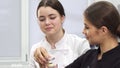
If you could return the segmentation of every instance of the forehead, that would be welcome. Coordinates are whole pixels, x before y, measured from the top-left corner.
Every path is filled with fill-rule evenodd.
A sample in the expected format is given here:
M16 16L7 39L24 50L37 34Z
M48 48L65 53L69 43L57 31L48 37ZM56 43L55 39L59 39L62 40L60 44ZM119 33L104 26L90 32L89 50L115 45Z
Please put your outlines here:
M84 24L85 26L89 26L89 27L97 29L91 22L84 17Z
M87 25L92 25L91 22L84 17L84 24Z
M50 7L43 7L45 6L41 7L38 9L38 16L43 15L55 14L59 14L56 10Z

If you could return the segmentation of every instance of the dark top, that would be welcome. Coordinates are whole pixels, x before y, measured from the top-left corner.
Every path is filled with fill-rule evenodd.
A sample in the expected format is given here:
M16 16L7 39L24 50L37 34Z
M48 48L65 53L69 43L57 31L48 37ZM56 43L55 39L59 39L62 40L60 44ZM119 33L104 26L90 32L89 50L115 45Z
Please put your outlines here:
M100 53L100 49L92 49L88 51L83 55L75 60L72 64L69 65L65 68L120 68L120 43L118 46L111 50L103 54L102 59L100 60L97 59L98 54Z

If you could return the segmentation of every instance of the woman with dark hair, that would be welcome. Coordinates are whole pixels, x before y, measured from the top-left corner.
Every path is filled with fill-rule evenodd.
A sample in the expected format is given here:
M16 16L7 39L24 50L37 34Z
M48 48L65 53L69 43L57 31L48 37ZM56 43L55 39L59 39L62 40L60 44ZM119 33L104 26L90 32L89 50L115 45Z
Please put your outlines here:
M90 49L90 47L88 41L85 39L84 39L72 34L69 34L63 29L62 24L64 23L65 15L64 9L61 3L57 0L42 0L39 4L37 9L37 13L38 23L40 27L40 28L45 35L45 38L43 39L38 43L32 46L32 48L30 54L30 67L33 68L45 68L49 65L50 66L54 66L52 65L55 64L55 67L59 68L63 68L74 61L76 58L84 53L88 50ZM54 60L53 58L50 62L50 64L48 64L49 58L51 58L51 55L54 56Z
M104 1L98 1L100 2L96 2L91 5L85 10L84 15L84 24L85 26L83 32L85 35L87 39L91 45L97 45L100 47L97 49L92 49L88 51L83 55L78 58L71 64L66 67L67 68L120 68L120 43L118 41L118 37L120 37L120 16L117 10L110 2Z

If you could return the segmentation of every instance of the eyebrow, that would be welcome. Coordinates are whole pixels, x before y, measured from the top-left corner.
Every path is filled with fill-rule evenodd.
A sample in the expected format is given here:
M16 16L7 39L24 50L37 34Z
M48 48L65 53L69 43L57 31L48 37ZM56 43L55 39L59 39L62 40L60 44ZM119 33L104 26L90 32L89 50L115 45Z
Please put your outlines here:
M44 18L44 16L38 16L38 18Z
M43 16L39 16L38 18L45 17Z
M55 14L49 14L51 15L47 15L50 16L55 16Z
M47 15L50 16L57 16L54 14L49 14L51 15ZM37 18L43 18L45 16L40 16Z

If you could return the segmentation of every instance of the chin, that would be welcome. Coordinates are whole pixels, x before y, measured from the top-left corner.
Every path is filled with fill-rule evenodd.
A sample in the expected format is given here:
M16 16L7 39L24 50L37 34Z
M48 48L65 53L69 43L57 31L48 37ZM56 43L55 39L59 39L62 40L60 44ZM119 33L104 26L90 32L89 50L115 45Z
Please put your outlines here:
M98 43L92 42L89 43L92 45L98 45Z
M53 33L45 33L48 35L53 35Z
M94 45L95 43L89 40L88 40L91 45Z

